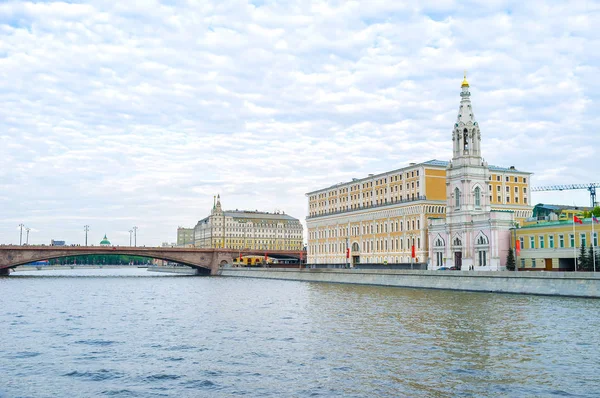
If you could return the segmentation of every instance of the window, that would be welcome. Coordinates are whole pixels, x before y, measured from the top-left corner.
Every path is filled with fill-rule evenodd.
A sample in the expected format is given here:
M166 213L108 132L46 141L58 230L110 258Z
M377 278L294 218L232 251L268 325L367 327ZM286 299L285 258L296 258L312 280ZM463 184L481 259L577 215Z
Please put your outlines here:
M510 198L508 195L506 198L506 203L510 203Z
M506 186L506 192L509 193L510 191L510 187L508 186Z
M476 207L480 207L481 205L481 200L480 189L481 188L477 187L475 189L475 205Z
M548 239L549 247L550 248L554 248L554 235L549 235Z
M564 248L564 235L559 235L559 246L560 248Z
M534 249L535 247L535 240L534 236L530 236L530 249Z
M514 203L518 203L518 201L519 201L517 196L515 196L514 201Z
M515 193L518 193L519 191L519 189L516 185L514 188Z
M527 179L525 178L523 178L523 183L526 183L527 181Z
M587 242L586 241L586 235L585 233L581 233L580 235L580 239L581 245L583 245L585 248Z
M534 257L532 260L532 268L535 268L536 266L536 260Z
M545 236L541 235L539 237L539 248L543 249L544 247L544 237Z
M501 188L499 184L497 187L497 191L500 192Z
M592 242L593 240L593 246L596 247L598 246L598 233L596 232L594 232Z
M507 175L505 178L506 183L507 182L509 182L509 178Z
M525 259L521 259L521 268L525 268Z
M497 202L500 203L501 203L501 196L497 196Z
M487 252L485 251L479 251L479 266L485 266L488 264L486 263L487 257Z
M574 234L569 234L570 244L570 246L571 248L575 247L575 238Z
M523 249L524 249L524 237L520 237L519 239L520 243L520 248Z
M495 176L497 177L496 180L499 181L500 181L500 176L498 175L499 176Z
M458 188L455 188L454 195L455 193L455 206L456 208L460 208L460 192Z
M489 191L492 191L492 185L489 185Z
M518 182L518 178L516 177L514 177L514 181L515 183Z

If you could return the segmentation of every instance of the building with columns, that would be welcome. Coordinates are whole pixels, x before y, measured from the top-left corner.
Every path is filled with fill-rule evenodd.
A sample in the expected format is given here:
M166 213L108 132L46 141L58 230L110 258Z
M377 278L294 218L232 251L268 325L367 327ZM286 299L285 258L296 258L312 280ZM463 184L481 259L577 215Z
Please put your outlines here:
M463 82L459 115L453 130L453 158L451 162L432 160L421 163L411 163L407 166L382 173L354 179L307 193L308 203L307 227L308 231L307 263L350 264L365 263L393 263L428 262L441 251L440 264L450 265L448 258L453 254L445 251L447 239L444 234L445 230L456 232L459 224L475 222L483 229L483 220L494 229L498 227L496 221L509 228L516 222L521 222L531 215L529 173L510 167L489 166L482 160L480 146L481 134L471 108L469 87L466 78ZM433 242L430 232L431 227L439 228L436 233L444 244L444 249L431 250ZM495 261L506 245L503 240L500 247L492 241L487 245L496 251ZM459 208L452 207L451 198L455 205L454 188L459 188ZM473 194L468 189L474 177L479 185L473 187ZM453 212L448 227L445 221L449 209ZM471 265L473 255L469 254L463 258ZM506 239L504 229L495 238ZM475 211L479 218L466 217ZM475 202L475 191L480 195L476 206ZM414 245L414 258L411 252ZM347 259L347 247L350 253ZM465 142L465 127L467 134Z
M430 268L435 269L443 266L466 270L501 270L505 265L511 239L510 230L518 222L523 222L523 215L530 216L532 207L528 205L527 200L519 201L519 193L530 191L530 173L519 171L512 167L508 169L510 173L504 177L507 183L512 179L513 184L503 186L496 184L493 175L494 168L489 166L482 157L481 148L481 129L475 118L470 96L469 85L465 77L461 86L461 99L456 122L452 132L453 156L446 169L446 218L430 219L428 233ZM494 206L494 196L506 197L506 202L513 200L514 205L502 208Z
M274 212L274 213L244 210L222 210L219 194L215 200L211 214L198 222L194 229L194 246L200 248L220 248L270 250L303 250L303 228L299 220L282 212Z

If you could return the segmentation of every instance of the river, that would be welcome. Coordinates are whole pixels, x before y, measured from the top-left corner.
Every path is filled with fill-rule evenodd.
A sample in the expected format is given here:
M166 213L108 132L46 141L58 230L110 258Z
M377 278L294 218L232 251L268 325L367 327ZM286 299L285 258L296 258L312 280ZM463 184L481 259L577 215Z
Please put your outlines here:
M520 397L566 396L600 397L600 300L427 290L253 279L175 276L151 273L143 269L27 271L0 278L0 397L226 397L237 396L260 397L459 397L497 396Z

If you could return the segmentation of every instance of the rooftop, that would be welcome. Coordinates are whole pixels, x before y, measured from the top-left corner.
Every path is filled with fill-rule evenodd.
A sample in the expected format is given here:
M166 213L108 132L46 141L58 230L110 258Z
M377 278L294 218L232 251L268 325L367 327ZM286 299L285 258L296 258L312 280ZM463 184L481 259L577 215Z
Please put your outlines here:
M261 219L278 220L298 221L298 219L284 213L274 213L254 211L242 210L227 210L223 212L227 217L240 218Z

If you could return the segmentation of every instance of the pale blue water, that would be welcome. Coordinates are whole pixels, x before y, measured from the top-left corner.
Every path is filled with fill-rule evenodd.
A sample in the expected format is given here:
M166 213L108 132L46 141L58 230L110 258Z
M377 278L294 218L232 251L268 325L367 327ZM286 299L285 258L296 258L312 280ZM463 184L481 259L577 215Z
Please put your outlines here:
M521 397L563 396L600 397L599 300L455 292L244 279L168 276L137 270L75 270L22 273L0 278L0 397L232 397L295 397L498 396Z

